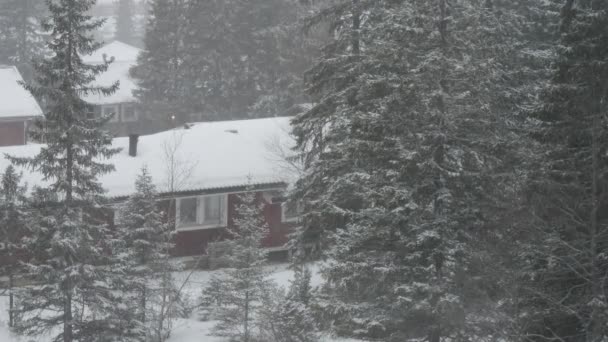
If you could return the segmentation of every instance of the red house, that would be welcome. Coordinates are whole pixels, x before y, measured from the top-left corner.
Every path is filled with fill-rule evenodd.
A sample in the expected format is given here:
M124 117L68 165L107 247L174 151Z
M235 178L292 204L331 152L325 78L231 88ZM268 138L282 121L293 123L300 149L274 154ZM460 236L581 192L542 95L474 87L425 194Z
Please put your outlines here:
M174 223L176 233L176 247L174 252L176 256L204 255L208 242L226 237L225 228L232 225L239 194L253 188L260 202L264 203L264 214L270 230L268 236L262 243L275 252L284 251L288 233L295 217L289 212L281 201L288 184L292 181L294 174L284 161L282 151L287 151L292 142L289 132L289 117L261 119L217 122L194 123L172 130L150 135L119 138L113 139L113 146L123 149L109 161L115 165L116 171L100 179L114 203L114 221L120 221L117 208L134 190L134 181L143 166L147 167L160 193L159 203L167 218ZM15 155L34 155L40 149L40 145L28 145L0 149L0 155L7 153ZM42 183L41 175L24 170L24 179L30 186ZM4 169L9 162L0 157L0 169Z
M27 134L28 126L32 119L42 115L42 110L34 98L19 82L24 81L16 67L10 66L0 66L0 146L25 145L27 142Z

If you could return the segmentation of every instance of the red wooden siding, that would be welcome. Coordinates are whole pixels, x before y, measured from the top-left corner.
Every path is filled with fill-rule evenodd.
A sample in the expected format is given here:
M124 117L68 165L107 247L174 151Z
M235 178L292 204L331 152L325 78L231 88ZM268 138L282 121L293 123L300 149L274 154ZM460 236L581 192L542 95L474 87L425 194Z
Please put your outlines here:
M187 231L177 231L175 242L176 244L174 252L175 256L188 256L204 254L208 243L227 238L225 228L213 228L211 229L206 229ZM264 247L281 247L287 242L289 231L289 226L281 222L281 205L278 203L271 204L267 203L264 208L264 215L270 231L268 236L262 242ZM233 220L236 214L235 209L238 202L238 195L231 193L228 197L228 226L234 226ZM174 215L174 206L172 203L169 215ZM258 196L258 201L262 201L261 196Z
M25 133L26 123L25 121L8 121L4 122L0 121L0 146L4 146L23 145L26 143L26 137Z
M208 243L211 242L229 238L225 228L214 228L210 229L205 229L186 231L177 231L175 235L175 247L172 253L175 256L191 256L205 254ZM291 225L282 221L281 203L269 203L265 201L264 212L264 216L269 228L269 234L262 242L263 246L268 248L277 247L282 247L287 243ZM95 211L90 215L97 220L108 222L114 229L114 211L107 208ZM165 218L174 222L175 214L175 199L169 200L160 200L159 207L165 214ZM238 203L238 194L228 194L228 226L234 226L234 218L236 215L236 206ZM0 255L0 266L12 261L4 255ZM26 260L31 256L27 253L23 253L17 257L21 260ZM260 192L257 198L259 204L264 200Z

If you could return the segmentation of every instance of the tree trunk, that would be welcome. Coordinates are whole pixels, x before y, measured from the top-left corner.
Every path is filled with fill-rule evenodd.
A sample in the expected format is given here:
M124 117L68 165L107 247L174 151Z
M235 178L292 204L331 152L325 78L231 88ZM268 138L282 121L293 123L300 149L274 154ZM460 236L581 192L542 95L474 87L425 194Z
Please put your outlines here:
M14 327L15 322L14 311L14 295L13 291L14 283L14 276L11 271L11 273L9 276L9 327Z
M436 327L433 327L429 333L428 340L430 342L440 342L440 329Z
M601 310L599 307L599 301L602 301L602 284L598 256L598 210L599 204L598 197L599 165L598 160L599 148L598 143L597 128L599 124L598 115L600 114L595 114L593 118L591 130L592 176L592 184L591 191L592 203L590 215L590 246L591 272L592 302L591 315L588 328L587 337L587 342L599 342L602 337L602 331Z
M19 64L25 64L27 60L26 52L27 44L28 17L29 7L29 0L20 0L22 3L22 11L20 21L21 19L21 26L19 34Z
M73 325L72 304L71 283L69 279L66 283L66 288L63 290L66 291L64 301L64 307L63 330L63 342L73 342Z
M147 293L145 285L143 285L141 289L141 296L140 300L141 312L141 322L144 323L146 322L146 304L147 306L146 299Z
M361 13L359 5L359 0L352 0L352 4L353 8L352 13L353 17L352 30L352 52L355 56L360 54L360 25Z
M245 314L244 321L244 342L249 342L249 315L249 291L246 291L245 296L245 305L244 316Z
M442 47L445 48L447 44L447 5L446 0L440 0L439 3L440 14L439 27L440 36L441 36Z

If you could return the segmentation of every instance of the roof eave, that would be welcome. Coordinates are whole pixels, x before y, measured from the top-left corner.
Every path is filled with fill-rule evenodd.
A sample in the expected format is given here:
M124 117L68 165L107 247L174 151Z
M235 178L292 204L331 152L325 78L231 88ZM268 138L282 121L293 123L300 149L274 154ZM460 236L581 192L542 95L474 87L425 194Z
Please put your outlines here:
M41 114L37 115L19 116L4 117L0 117L0 122L4 122L23 121L27 121L33 119L44 116Z
M287 188L287 182L281 181L277 181L275 182L268 182L256 183L251 185L247 184L226 186L224 187L215 187L205 188L189 189L170 192L159 192L159 199L170 199L187 196L198 195L216 194L238 192L246 192L250 186L253 191L258 191L278 189L283 189ZM126 195L120 196L109 196L110 201L119 202L126 199L130 196Z

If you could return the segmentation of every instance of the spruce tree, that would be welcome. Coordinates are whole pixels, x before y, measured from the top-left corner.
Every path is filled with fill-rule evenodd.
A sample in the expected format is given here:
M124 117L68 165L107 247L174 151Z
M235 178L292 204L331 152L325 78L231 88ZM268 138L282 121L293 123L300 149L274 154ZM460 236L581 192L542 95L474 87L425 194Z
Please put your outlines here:
M115 91L118 84L107 87L90 87L96 76L108 69L108 63L89 65L82 62L81 56L89 54L101 46L91 38L91 31L103 24L86 14L94 4L95 0L56 0L47 2L50 18L42 27L53 37L46 46L51 52L47 58L37 60L34 65L35 74L34 81L25 87L46 105L43 120L37 122L32 135L35 140L47 142L34 157L11 157L14 162L42 175L50 192L56 194L56 199L43 204L53 209L44 210L34 216L26 246L29 251L36 251L27 266L28 276L41 286L24 288L20 305L21 322L18 328L23 334L34 335L50 331L56 334L51 338L65 342L119 339L118 322L111 314L113 305L118 305L114 290L116 281L111 265L115 262L106 250L114 244L106 223L96 214L102 204L104 191L97 178L114 170L113 166L103 162L118 151L110 146L112 138L102 127L110 117L92 118L86 114L93 109L80 98L90 93L106 95Z
M513 200L517 180L511 168L517 157L519 139L508 126L516 121L514 100L523 96L523 86L512 75L512 66L520 63L519 49L526 44L520 35L522 23L528 25L524 5L495 1L339 1L312 19L312 23L328 21L336 28L336 39L324 47L324 56L307 75L307 88L315 102L313 107L293 120L298 152L304 157L305 171L292 195L292 201L302 201L304 205L303 223L296 235L297 243L302 249L323 252L330 260L321 271L326 280L320 299L326 301L326 318L339 334L392 341L420 338L435 342L451 339L487 339L495 333L492 324L498 320L495 283L481 281L492 259L485 243L500 236L502 222L511 214L504 205ZM536 10L541 2L527 2Z
M214 302L218 304L215 318L218 322L214 328L214 333L220 336L225 336L237 341L248 342L254 341L258 333L256 329L258 317L256 315L259 310L263 295L271 284L267 278L268 273L263 267L268 253L261 246L262 240L268 233L268 228L263 215L263 208L255 192L250 191L240 196L240 202L236 209L236 217L234 221L234 226L227 228L232 240L226 241L232 254L228 256L230 268L212 277L206 289L202 291L207 303Z
M21 175L17 174L13 166L8 166L2 176L2 186L0 194L0 242L1 246L0 253L4 261L0 267L0 272L4 275L8 277L7 289L9 293L9 326L13 327L15 323L14 303L15 279L19 272L19 264L23 255L22 238L26 233L26 199L25 195L26 189L21 183Z
M115 40L117 40L129 44L134 45L136 44L135 33L134 31L135 29L133 17L134 17L133 4L133 0L119 0L118 5L116 9L116 21Z
M127 259L126 292L134 293L135 301L131 307L127 308L127 315L135 314L143 340L151 339L155 341L162 341L168 333L165 322L156 322L162 315L159 311L168 309L159 305L159 298L163 296L163 291L170 292L171 297L175 292L171 275L171 266L169 262L169 252L172 247L170 226L165 221L162 213L157 206L158 194L148 171L144 166L135 182L135 192L120 209L120 222L118 222L121 240L125 244L123 258ZM156 329L160 325L163 329ZM150 333L155 330L156 334ZM167 297L171 300L175 299Z
M608 95L606 84L608 48L606 26L608 22L608 4L603 1L566 1L561 13L561 34L551 82L545 86L542 104L533 117L532 135L538 142L536 169L528 188L533 220L529 225L535 243L529 243L521 251L524 261L523 277L525 294L520 310L526 313L529 328L523 333L533 338L580 341L604 341L608 336L606 324L608 317L605 276L608 271L608 262L604 254L608 246L608 201L607 190L608 158L606 152L608 137L606 114L606 99Z
M4 0L0 2L0 64L11 65L16 65L26 80L32 78L31 59L42 55L44 50L44 42L45 38L41 28L42 15L44 11L43 1L39 0Z
M287 294L283 294L279 291L274 290L273 293L269 293L264 297L262 313L263 317L264 328L275 341L288 342L313 342L319 340L319 335L312 308L314 294L311 287L311 271L307 268L298 267L294 274L294 278L291 282ZM274 302L268 298L278 298L279 299Z
M184 20L186 0L152 0L144 41L144 49L138 57L137 65L131 71L132 76L137 80L138 89L133 93L147 109L156 116L152 119L164 121L170 119L162 116L175 116L176 124L187 121L187 110L180 106L180 100L184 95L184 88L182 79L184 75L182 66L183 50Z
M300 91L301 75L310 64L317 51L314 44L315 40L313 36L307 38L297 29L297 24L307 6L293 0L249 1L193 1L188 3L185 20L183 75L185 95L181 103L193 113L202 113L204 118L221 119L283 115L292 106L305 98Z

